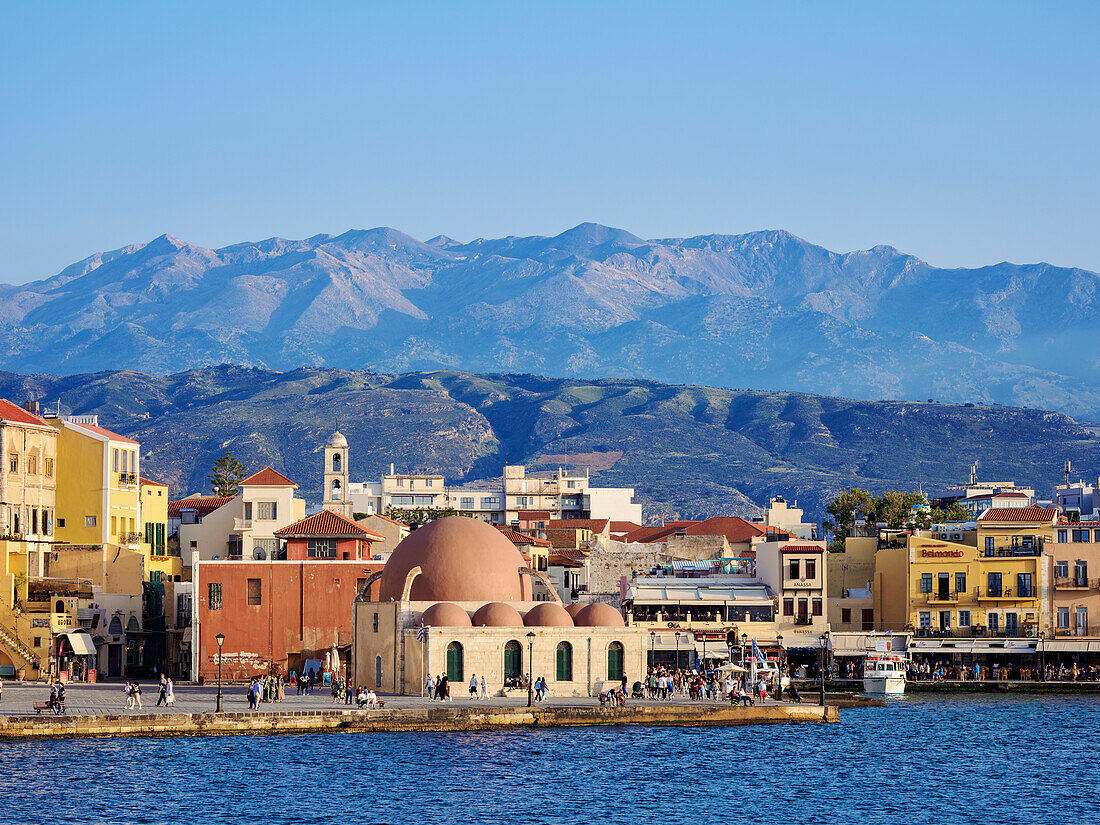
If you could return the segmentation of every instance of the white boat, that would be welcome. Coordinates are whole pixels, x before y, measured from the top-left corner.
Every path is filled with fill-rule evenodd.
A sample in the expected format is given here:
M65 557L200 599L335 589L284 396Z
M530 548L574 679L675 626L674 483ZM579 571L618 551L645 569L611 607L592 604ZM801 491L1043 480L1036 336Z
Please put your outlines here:
M880 654L874 653L868 655L865 662L864 675L864 692L869 694L888 695L903 695L905 692L907 661L904 657L891 654Z

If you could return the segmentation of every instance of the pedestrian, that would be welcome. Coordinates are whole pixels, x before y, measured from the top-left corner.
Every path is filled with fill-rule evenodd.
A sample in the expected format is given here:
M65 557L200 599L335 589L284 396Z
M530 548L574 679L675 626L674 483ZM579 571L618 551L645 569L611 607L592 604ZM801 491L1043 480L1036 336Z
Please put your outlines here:
M443 701L451 701L451 696L449 680L447 675L443 674L440 678L440 682L442 690Z
M478 679L476 674L472 674L469 684L469 695L471 700L477 699L478 683Z
M352 703L354 690L350 678L348 678L345 683L345 705L351 705Z
M132 709L133 705L133 700L131 686L131 682L125 682L122 690L125 697L125 709Z
M174 706L175 702L173 682L171 678L167 678L165 688L165 707Z
M165 674L161 672L160 677L158 699L156 703L156 707L166 706L167 704L166 698L167 684L167 680Z
M143 709L141 697L141 687L137 682L133 682L131 688L131 692L134 702L134 707L137 709Z
M480 698L483 700L488 700L486 676L485 678L484 672L480 678Z
M424 690L429 701L433 701L436 697L436 681L434 675L430 674L426 678Z

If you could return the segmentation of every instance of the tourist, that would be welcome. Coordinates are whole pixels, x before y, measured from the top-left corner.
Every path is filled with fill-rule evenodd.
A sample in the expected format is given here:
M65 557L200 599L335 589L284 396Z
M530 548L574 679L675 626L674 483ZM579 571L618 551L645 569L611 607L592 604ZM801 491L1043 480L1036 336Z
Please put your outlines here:
M160 677L158 698L156 704L157 707L166 706L166 677L164 673L160 673Z
M803 701L796 687L793 682L789 686L788 691L790 698L793 702L800 703Z
M368 689L366 696L368 705L370 709L378 709L378 700L377 695L372 687L371 689Z
M429 701L433 701L436 697L436 681L434 675L429 674L426 679L424 689L425 692Z
M347 678L345 685L345 705L351 705L353 698L353 686L351 682L350 678Z
M175 701L173 680L167 677L165 687L165 707L174 706Z
M762 705L766 704L766 699L768 692L767 683L765 677L761 677L758 684L757 689L760 701Z
M486 677L485 677L484 672L480 678L480 698L483 700L487 700L488 698Z
M627 689L628 679L625 669L624 669L621 675L621 691L625 694Z
M444 700L448 701L452 700L448 675L444 674L441 677L441 681L443 689L443 696Z
M478 680L476 674L472 674L469 684L469 695L471 700L477 699L478 684Z
M358 686L356 692L356 704L359 709L362 709L368 700L366 692L362 686Z
M139 684L136 681L131 683L131 696L133 697L134 707L137 709L143 709L141 697L142 692Z
M125 681L122 691L125 697L125 709L132 709L133 705L133 699L131 691L131 684Z

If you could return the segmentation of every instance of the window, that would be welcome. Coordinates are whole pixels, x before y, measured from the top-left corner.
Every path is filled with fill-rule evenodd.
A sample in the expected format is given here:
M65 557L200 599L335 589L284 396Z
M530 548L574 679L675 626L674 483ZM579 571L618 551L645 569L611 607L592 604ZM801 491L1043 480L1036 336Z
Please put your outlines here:
M414 502L414 496L410 495L391 495L391 504L395 506L412 506Z
M117 518L116 516L111 516L110 527L110 536L118 536Z
M816 576L816 561L812 559L808 559L805 561L806 571L806 579L814 579Z
M1004 615L1005 634L1015 635L1018 631L1018 614L1014 612L1009 612Z
M1055 563L1054 576L1061 578L1068 578L1069 573L1068 566L1068 561L1056 561Z
M332 459L332 472L337 473L341 473L341 458L339 454L333 454Z
M519 642L515 640L511 640L505 645L504 652L504 679L520 678L522 671L522 650Z
M1002 595L1002 581L1000 572L989 572L987 579L987 596L998 597Z
M460 498L460 507L464 509L472 509L474 506L474 497L464 497L466 496Z
M1070 626L1070 614L1069 607L1057 607L1057 628L1063 630L1068 630Z
M568 480L570 481L567 481L567 488L570 489L575 489L576 483L576 482L572 480Z
M987 618L988 628L990 633L995 633L999 632L999 615L995 613L988 613Z
M1068 531L1064 529L1059 529L1057 532L1057 543L1067 543L1068 537Z
M1098 530L1094 530L1094 541L1098 543L1100 543L1100 529L1096 529Z
M278 558L279 540L277 539L260 538L253 540L253 558L257 560L265 560L269 559L274 560Z
M919 627L922 629L928 629L931 625L930 612L926 611L922 611L918 613L919 621Z
M921 593L926 594L930 594L932 591L932 573L921 573Z
M9 469L10 473L14 474L18 473L18 469L19 465L18 455L14 453L10 455L9 464Z
M960 572L955 574L955 586L956 592L960 595L965 594L967 589L966 574L965 572Z
M613 642L608 646L607 661L608 673L607 678L610 680L621 680L623 675L623 669L624 649L622 644L618 642Z
M939 629L942 631L950 631L950 623L951 611L939 611Z
M518 496L517 499L517 507L526 507L528 500L526 496Z
M841 624L851 624L851 608L841 608Z
M433 479L428 478L424 480L424 486L429 488L434 486L434 484Z
M53 477L53 467L54 463L52 458L45 458L44 461L44 477Z
M222 610L222 583L210 582L208 585L208 610Z
M434 503L434 496L430 495L417 495L412 497L414 505L423 506L432 506Z
M63 528L65 527L65 519L60 517L57 521L57 523L58 527Z
M969 610L960 610L958 614L958 626L961 628L967 628L971 626L971 614Z
M1090 531L1087 529L1075 529L1071 531L1071 538L1074 543L1088 543L1090 536ZM30 466L31 459L28 459L28 466ZM28 472L32 472L34 471L29 469Z
M447 677L450 682L456 684L464 681L464 676L463 647L459 642L453 641L447 646L446 653L446 659Z
M800 561L796 559L789 560L789 578L794 579L800 579Z
M337 539L309 539L307 542L307 557L312 558L337 558Z
M784 598L783 603L783 616L794 616L794 598Z
M495 497L482 497L481 502L481 507L485 509L489 509L497 507L499 503L498 499Z
M277 502L261 502L255 502L256 520L276 520L277 516Z
M556 681L567 682L573 680L573 654L572 647L569 642L562 641L557 645L556 652Z
M992 553L995 549L995 537L985 537L985 549L987 552L987 554Z
M817 616L823 616L823 600L816 597L812 599L812 615Z
M1087 607L1076 607L1076 633L1080 636L1087 635Z
M396 486L399 487L404 487L405 485L405 479L399 477L396 481Z
M1080 587L1088 587L1087 561L1081 560L1076 560L1074 567L1074 585Z
M380 655L375 658L375 686L380 688L382 685L382 676L383 672L382 667L382 658Z
M32 455L27 457L27 473L33 475L37 475L37 457Z
M122 450L121 453L121 470L123 474L129 472L128 467L129 451Z
M377 633L379 629L379 613L374 611L373 616L373 632Z
M120 471L120 457L119 455L120 451L116 448L112 450L112 470L116 473Z
M247 581L247 605L261 605L262 601L262 580L258 578L249 578Z
M1032 573L1021 573L1017 575L1017 595L1021 597L1029 598L1033 596L1032 587Z

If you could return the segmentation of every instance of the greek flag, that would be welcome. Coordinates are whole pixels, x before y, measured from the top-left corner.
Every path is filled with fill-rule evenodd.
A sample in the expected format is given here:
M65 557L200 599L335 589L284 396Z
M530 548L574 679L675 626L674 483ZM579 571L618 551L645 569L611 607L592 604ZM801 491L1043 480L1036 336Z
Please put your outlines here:
M417 631L417 640L422 643L426 637L426 629L422 621L421 622Z
M762 652L758 647L755 640L754 640L752 644L752 654L754 658L758 659L761 665L767 666L767 660L765 656Z

